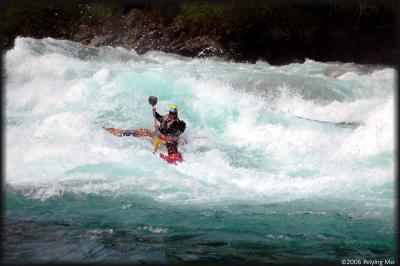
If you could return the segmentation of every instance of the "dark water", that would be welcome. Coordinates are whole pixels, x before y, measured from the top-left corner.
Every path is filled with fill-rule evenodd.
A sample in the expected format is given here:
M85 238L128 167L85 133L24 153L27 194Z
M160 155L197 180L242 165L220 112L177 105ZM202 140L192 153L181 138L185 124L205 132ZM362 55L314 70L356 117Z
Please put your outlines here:
M7 205L4 236L4 262L79 261L150 263L201 262L258 262L267 263L302 262L306 263L327 262L339 263L339 258L382 259L394 259L395 254L394 229L392 208L380 208L374 219L362 202L345 201L340 203L330 200L301 200L272 204L235 204L216 206L176 206L158 203L146 198L138 198L133 195L119 197L88 195L68 195L44 201L29 199L15 193L7 193ZM324 211L327 205L330 211Z

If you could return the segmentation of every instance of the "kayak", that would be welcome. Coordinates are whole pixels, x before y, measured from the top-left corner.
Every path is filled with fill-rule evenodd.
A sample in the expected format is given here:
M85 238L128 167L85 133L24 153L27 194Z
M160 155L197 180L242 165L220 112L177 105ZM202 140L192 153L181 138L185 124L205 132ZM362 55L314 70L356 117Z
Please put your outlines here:
M113 128L106 128L104 127L102 128L114 135L120 137L126 136L143 137L148 137L152 138L152 143L154 148L154 152L159 151L160 149L162 144L166 142L163 136L159 136L154 134L151 130L142 128L138 129L130 130L125 130ZM176 152L175 153L167 155L165 155L161 153L159 154L160 158L170 164L175 164L175 165L179 162L183 162L183 158L181 154L182 153Z
M165 155L161 153L160 154L159 156L168 163L171 164L177 164L179 162L183 162L183 158L181 154L179 152L175 152L175 153L169 155Z
M155 150L156 151L158 151L161 147L162 142L166 142L164 138L162 136L158 136L153 133L150 129L141 128L130 130L126 130L114 128L106 128L104 127L102 128L114 135L120 137L126 136L143 137L149 137L152 139L152 143Z

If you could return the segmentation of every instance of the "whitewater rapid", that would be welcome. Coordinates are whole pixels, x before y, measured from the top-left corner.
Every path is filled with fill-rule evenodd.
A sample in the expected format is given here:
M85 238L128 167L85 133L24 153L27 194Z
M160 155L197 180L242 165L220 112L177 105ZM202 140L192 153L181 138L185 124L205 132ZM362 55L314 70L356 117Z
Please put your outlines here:
M276 67L264 62L253 64L226 62L217 58L193 59L154 51L142 55L120 48L103 47L94 48L63 40L22 38L16 38L14 49L5 52L5 106L6 160L5 183L10 189L20 191L27 197L44 200L65 194L142 195L161 202L184 203L257 202L269 203L311 198L360 200L368 204L393 206L395 153L394 148L394 95L396 70L390 68L333 62L325 63L308 60L304 63ZM177 104L180 111L180 118L188 124L183 136L185 143L179 147L186 162L178 165L169 165L153 154L150 140L128 137L118 138L102 130L102 126L129 129L140 127L152 128L153 119L150 105L146 101L151 94L159 97L158 112L165 113L171 104ZM341 122L353 122L356 126L339 126Z

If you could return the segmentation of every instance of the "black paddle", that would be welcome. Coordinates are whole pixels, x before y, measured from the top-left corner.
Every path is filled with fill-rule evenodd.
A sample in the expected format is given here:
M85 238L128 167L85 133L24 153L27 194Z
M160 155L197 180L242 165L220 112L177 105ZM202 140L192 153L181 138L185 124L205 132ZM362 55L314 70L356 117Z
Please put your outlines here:
M157 103L158 99L156 96L149 96L149 99L148 100L150 104L154 107Z
M149 99L148 100L150 104L154 107L157 103L158 99L156 96L149 96ZM153 112L153 113L154 119L155 117L155 112ZM155 123L156 123L156 119L155 118Z
M156 96L149 96L149 99L148 100L150 104L154 107L157 103L158 99ZM156 117L155 118L155 113L153 110L154 122L156 124L157 124ZM153 152L154 155L156 151L156 146L155 149Z

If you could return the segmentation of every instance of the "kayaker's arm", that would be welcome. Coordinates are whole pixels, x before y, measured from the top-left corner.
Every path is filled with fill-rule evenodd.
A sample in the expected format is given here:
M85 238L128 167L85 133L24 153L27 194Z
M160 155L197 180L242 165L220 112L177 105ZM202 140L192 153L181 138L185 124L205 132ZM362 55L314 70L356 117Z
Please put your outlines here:
M162 121L162 116L157 112L155 107L153 107L152 112L153 110L154 118L161 123Z
M186 127L186 123L184 121L180 120L175 122L171 125L171 127L169 131L169 136L176 139L177 138L185 131Z

